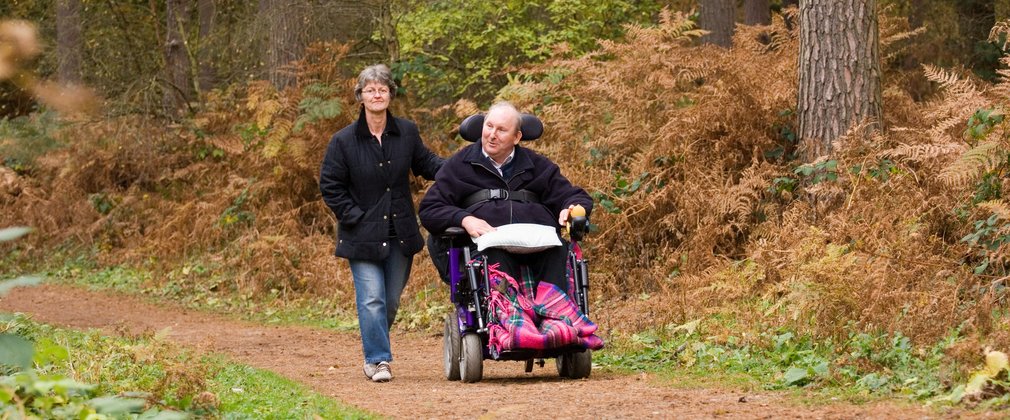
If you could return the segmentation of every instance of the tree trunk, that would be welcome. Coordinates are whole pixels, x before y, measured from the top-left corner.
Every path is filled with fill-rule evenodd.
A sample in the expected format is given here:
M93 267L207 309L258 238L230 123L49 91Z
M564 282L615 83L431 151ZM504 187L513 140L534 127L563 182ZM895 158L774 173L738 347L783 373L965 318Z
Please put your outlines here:
M699 0L699 24L700 28L711 32L701 37L701 42L713 44L729 48L732 44L732 39L736 15L735 10L735 0Z
M167 115L178 116L180 110L187 106L192 97L192 87L189 69L190 62L183 31L187 24L190 4L187 0L166 0L166 32L165 55L165 75L166 85L163 98L163 104Z
M849 131L854 125L868 122L867 130L879 128L882 115L879 46L879 35L876 13L876 0L800 0L800 39L798 103L799 135L805 161L810 162L831 153L831 143Z
M391 63L399 62L400 54L400 48L393 13L393 1L382 1L380 8L379 26L382 39Z
M83 47L81 20L81 0L59 0L56 2L58 74L59 81L66 84L77 84L81 82L82 51Z
M215 73L213 63L213 59L209 45L210 36L214 28L216 13L215 3L214 0L198 0L197 5L197 12L199 23L199 40L197 57L198 65L198 85L201 92L213 88L215 81Z
M266 23L268 38L266 53L266 68L267 78L277 89L281 90L294 84L296 80L294 73L289 64L294 61L301 58L304 50L304 30L307 16L305 5L302 0L259 0L259 9L261 20Z
M744 0L744 24L749 25L769 25L771 22L771 8L768 0Z

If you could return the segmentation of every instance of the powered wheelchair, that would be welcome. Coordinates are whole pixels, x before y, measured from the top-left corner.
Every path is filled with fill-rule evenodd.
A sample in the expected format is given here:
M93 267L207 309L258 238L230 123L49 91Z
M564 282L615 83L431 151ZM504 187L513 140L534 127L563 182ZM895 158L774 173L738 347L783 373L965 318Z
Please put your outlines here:
M506 361L525 361L525 372L531 372L534 365L545 366L545 359L554 358L559 376L575 379L589 377L592 365L592 350L580 345L569 345L558 348L513 348L501 351L490 345L489 323L497 322L492 315L491 291L493 286L486 257L478 254L465 229L455 227L429 237L429 248L444 282L448 283L454 311L445 317L443 350L444 372L447 381L460 380L466 383L475 383L483 378L483 360ZM568 247L566 269L568 283L567 294L583 314L589 315L588 294L589 287L588 266L579 243L588 231L589 223L586 216L570 217L567 242L562 245ZM471 142L480 141L484 116L479 114L468 117L461 123L459 133L462 138ZM522 113L521 126L524 142L538 138L543 134L543 124L536 116Z

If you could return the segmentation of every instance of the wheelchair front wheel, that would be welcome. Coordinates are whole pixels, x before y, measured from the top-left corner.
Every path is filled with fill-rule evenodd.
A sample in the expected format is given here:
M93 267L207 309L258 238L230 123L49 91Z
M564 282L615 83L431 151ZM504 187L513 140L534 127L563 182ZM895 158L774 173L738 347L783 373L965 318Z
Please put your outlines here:
M458 320L455 314L448 314L445 318L444 336L443 345L444 367L444 373L447 380L452 381L460 380L460 354L461 340Z
M561 354L556 357L555 361L557 370L560 377L565 378L570 377L570 363L566 363L567 355Z
M559 376L575 379L587 378L591 374L592 362L592 351L588 349L584 350L586 351L569 353L557 356L556 364Z
M467 333L462 338L461 355L459 363L460 374L462 382L467 383L474 383L482 380L483 344L480 336L475 333Z

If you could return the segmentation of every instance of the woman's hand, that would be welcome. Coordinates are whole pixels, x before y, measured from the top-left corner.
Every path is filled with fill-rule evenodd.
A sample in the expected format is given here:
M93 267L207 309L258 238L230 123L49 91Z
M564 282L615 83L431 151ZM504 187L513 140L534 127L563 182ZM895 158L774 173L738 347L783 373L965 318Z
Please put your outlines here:
M476 238L486 233L496 230L496 229L488 224L485 220L472 216L465 216L461 223L463 227L471 237Z

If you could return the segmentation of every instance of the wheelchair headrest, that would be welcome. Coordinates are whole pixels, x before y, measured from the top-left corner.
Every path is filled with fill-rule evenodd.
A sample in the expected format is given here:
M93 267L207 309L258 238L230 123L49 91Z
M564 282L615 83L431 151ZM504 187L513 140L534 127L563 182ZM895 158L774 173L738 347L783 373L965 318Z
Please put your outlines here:
M478 142L481 138L485 114L474 114L464 119L460 125L459 129L459 133L462 138L471 142ZM544 129L542 121L534 115L526 113L522 113L520 130L522 133L522 141L529 141L534 140L542 136Z

